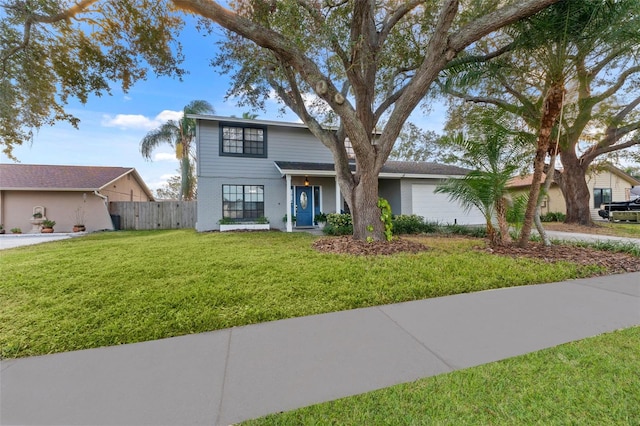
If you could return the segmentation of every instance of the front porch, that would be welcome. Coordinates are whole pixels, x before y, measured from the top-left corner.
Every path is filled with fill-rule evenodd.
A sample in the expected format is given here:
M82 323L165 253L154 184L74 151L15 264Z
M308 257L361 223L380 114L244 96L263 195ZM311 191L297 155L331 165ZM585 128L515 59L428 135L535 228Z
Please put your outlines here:
M274 162L275 166L286 181L286 199L285 204L287 208L283 220L286 227L286 232L301 231L312 232L316 229L321 235L314 218L320 213L340 213L344 203L332 164L285 162Z

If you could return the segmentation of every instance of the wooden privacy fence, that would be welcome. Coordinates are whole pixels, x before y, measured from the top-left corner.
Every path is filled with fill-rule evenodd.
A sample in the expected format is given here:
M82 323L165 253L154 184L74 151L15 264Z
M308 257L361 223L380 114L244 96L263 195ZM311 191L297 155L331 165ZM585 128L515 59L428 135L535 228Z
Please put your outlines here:
M196 216L196 201L162 201L158 202L110 202L110 213L116 229L126 230L180 229L183 228L195 228Z

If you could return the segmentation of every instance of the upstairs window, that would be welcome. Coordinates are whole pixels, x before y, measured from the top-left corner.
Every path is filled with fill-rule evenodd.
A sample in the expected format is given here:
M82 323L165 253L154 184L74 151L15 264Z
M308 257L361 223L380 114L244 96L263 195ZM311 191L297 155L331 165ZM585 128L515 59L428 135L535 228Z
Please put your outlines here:
M262 157L267 157L266 142L266 128L257 126L227 125L222 124L220 127L220 155L233 156Z

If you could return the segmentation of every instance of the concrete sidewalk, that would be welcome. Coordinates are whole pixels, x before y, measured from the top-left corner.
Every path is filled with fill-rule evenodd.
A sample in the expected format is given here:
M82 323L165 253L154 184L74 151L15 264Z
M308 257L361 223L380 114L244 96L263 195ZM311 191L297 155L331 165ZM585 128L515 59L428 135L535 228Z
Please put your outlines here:
M595 242L607 242L611 241L621 243L632 243L640 246L640 238L622 237L605 235L591 234L575 233L547 230L546 231L551 240L557 239L563 241L581 241L594 243ZM537 234L537 230L532 232Z
M6 361L0 363L0 424L113 425L226 425L275 412L283 411L494 361L623 328L640 325L640 272L548 284L502 289L279 321L142 343Z

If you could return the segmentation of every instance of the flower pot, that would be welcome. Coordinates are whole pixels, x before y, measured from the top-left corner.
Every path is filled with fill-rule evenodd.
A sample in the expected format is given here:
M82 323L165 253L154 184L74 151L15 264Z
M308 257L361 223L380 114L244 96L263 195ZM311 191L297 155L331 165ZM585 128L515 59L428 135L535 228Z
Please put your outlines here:
M52 228L42 228L41 233L53 233L54 231L54 229Z
M84 225L74 225L73 230L73 232L84 232L85 230L86 229Z

